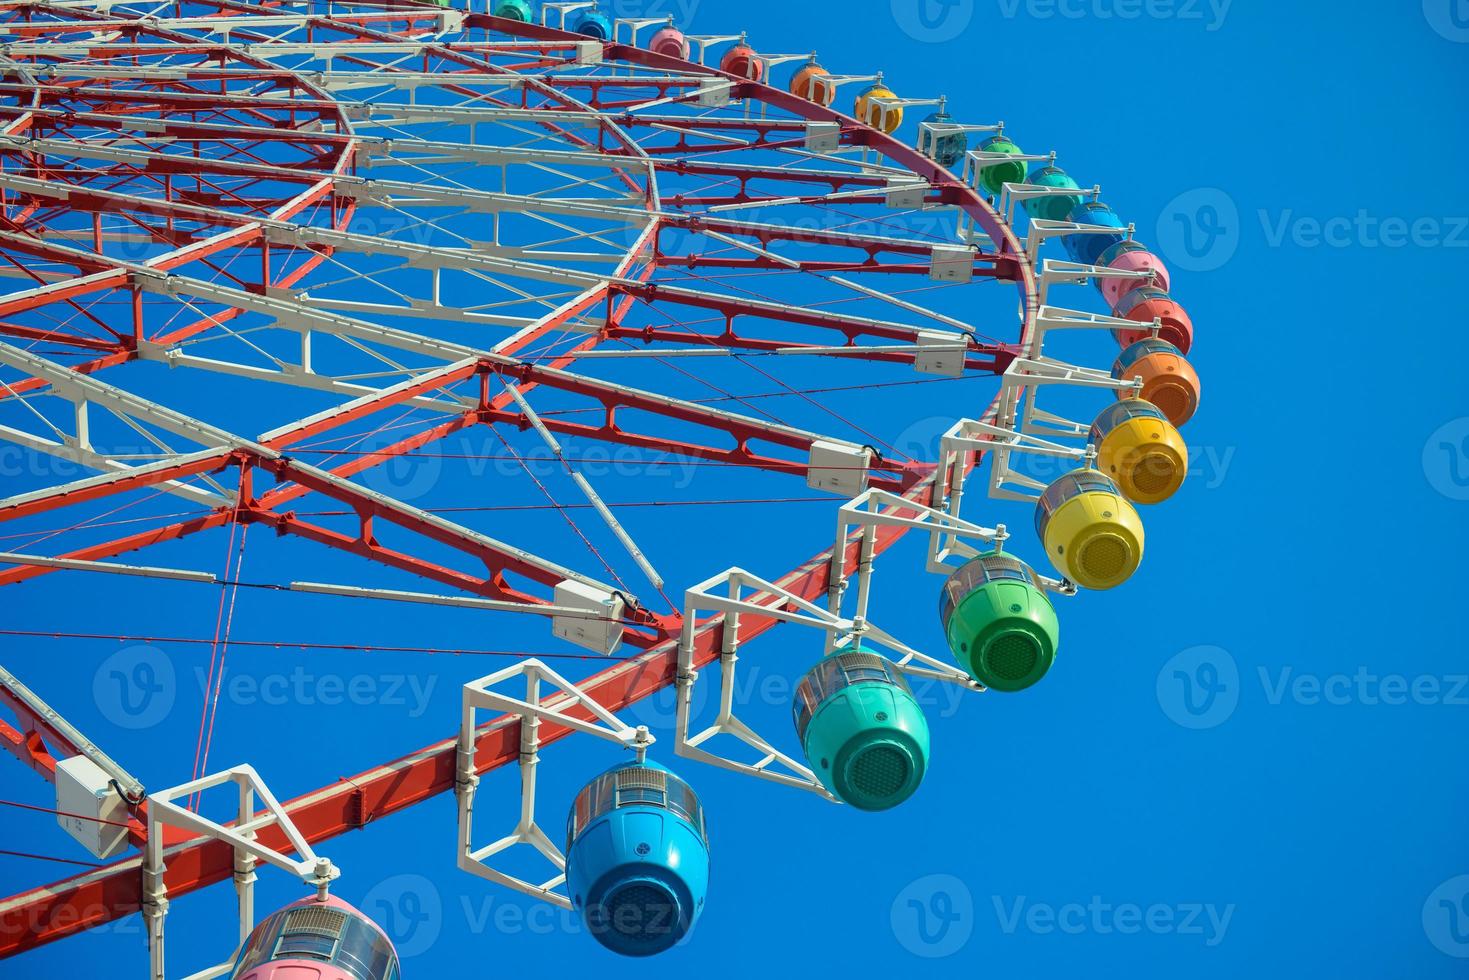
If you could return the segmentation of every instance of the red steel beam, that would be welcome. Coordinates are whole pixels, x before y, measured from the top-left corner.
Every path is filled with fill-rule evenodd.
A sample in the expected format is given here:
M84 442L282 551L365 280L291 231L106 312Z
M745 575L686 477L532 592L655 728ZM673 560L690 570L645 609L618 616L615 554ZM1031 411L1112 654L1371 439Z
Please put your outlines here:
M286 806L310 842L317 843L448 790L455 784L455 740L445 740L384 766L294 800ZM138 857L0 902L0 956L11 955L137 911L142 899ZM677 664L676 644L668 642L596 674L586 685L590 695L615 711L672 683ZM853 120L765 86L741 81L741 93L809 117L844 121L844 138L855 144L874 146L914 172L925 174L936 184L953 184L952 176L897 140L859 128ZM166 885L176 895L226 879L233 872L233 851L222 843L201 841L170 850ZM1011 233L968 188L957 189L960 203L1016 263L1015 280L1028 310L1035 301L1032 273ZM477 742L477 768L482 772L513 762L519 755L518 720L507 715L484 726ZM814 599L825 591L831 556L824 552L783 578L779 584L800 596ZM710 70L621 45L609 45L608 57L686 72ZM535 25L519 25L483 15L470 15L470 26L554 39L570 36ZM696 635L695 663L710 664L719 653L723 621L708 625ZM746 641L775 625L772 618L741 616L740 637ZM903 533L901 528L884 527L877 531L877 551L883 551ZM163 533L180 537L190 527L227 520L218 512ZM541 735L547 743L569 734L562 726L542 723ZM932 486L927 480L910 489L910 498L926 503ZM276 828L262 832L263 842L279 848L288 846ZM857 557L858 540L849 537L845 549L849 563ZM594 91L616 80L593 82Z
M605 329L608 338L649 343L663 342L688 346L710 346L758 351L788 350L805 347L819 348L820 345L799 344L777 339L744 337L731 330L717 335L656 327L626 327L614 325ZM1016 355L1012 349L1004 345L979 345L966 355L965 370L998 374L1003 373ZM846 359L908 364L914 364L916 354L898 351L869 350L857 345L849 345L840 353L819 355Z
M450 738L287 803L285 808L309 844L318 844L454 788L458 739ZM141 857L135 857L0 901L0 958L8 957L141 910ZM678 661L677 642L672 640L608 667L580 685L593 699L614 712L674 682ZM233 872L233 849L222 841L200 840L169 850L164 883L171 898L228 878ZM476 742L476 771L483 773L517 761L520 749L519 719L505 714L482 726ZM831 556L829 551L812 558L776 583L794 594L813 601L826 592ZM696 633L694 663L697 668L713 662L720 653L724 625L718 618ZM770 629L778 620L746 613L740 616L739 639L744 643ZM260 843L289 853L290 846L278 827L270 827L260 832ZM542 720L540 731L542 744L551 744L571 733L566 727ZM886 550L902 533L902 528L877 528L876 554ZM849 568L857 560L860 541L855 531L844 547ZM921 504L928 502L932 484L925 482L910 495Z
M9 709L19 728L0 719L0 745L49 782L55 784L57 763L63 759L83 755L82 751L70 738L33 710L4 685L0 685L0 704ZM146 840L146 812L143 805L128 803L129 814L127 830L130 845L141 847ZM177 842L187 841L187 835L179 835Z

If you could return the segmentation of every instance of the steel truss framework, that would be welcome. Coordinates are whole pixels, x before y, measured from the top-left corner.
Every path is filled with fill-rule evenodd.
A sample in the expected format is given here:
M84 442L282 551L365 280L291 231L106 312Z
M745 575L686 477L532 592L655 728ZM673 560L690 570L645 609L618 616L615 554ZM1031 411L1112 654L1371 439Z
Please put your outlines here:
M0 297L0 439L84 466L96 475L0 499L1 522L155 493L181 498L198 512L134 533L44 555L4 555L0 586L76 568L213 581L211 574L119 563L126 553L237 524L255 524L421 578L455 594L365 593L595 619L558 598L568 583L617 597L612 633L638 651L577 685L589 700L612 713L675 682L679 671L704 667L778 623L792 597L814 604L838 588L831 569L863 568L909 529L934 527L935 463L885 456L868 443L633 385L592 369L656 359L673 367L708 357L786 356L894 367L940 376L1004 373L1041 357L1032 329L1041 299L1029 252L965 173L958 178L903 141L777 88L633 47L462 11L404 3L7 2L0 24L0 272L17 286ZM536 433L561 458L564 438L791 475L817 488L883 494L884 520L863 524L741 604L739 615L695 621L514 543L366 488L359 476L476 426ZM283 804L302 840L313 845L454 788L466 749L451 738ZM0 902L0 958L141 910L144 904L143 854ZM271 418L265 432L250 436L131 384L142 363L298 390L328 407L297 418ZM237 856L228 842L161 825L140 795L130 802L129 838L149 851L170 897L232 876ZM57 758L82 752L78 734L0 691L17 723L0 723L0 745L52 779ZM999 327L905 297L914 289L1009 282L1019 295L1019 318ZM303 447L411 413L432 420L380 447L327 467L302 461ZM521 717L512 711L478 727L468 756L479 774L521 758ZM653 564L603 505L596 508L653 588L662 588ZM354 516L343 528L302 516L307 501L329 501ZM289 853L293 843L280 825L261 826L258 846ZM552 744L577 727L541 717L536 744ZM913 216L943 218L944 236L904 233ZM954 485L978 456L970 451L943 474ZM351 587L296 582L303 590L351 593ZM728 285L758 273L764 293ZM573 701L566 714L591 724L594 717ZM856 210L862 231L831 216Z

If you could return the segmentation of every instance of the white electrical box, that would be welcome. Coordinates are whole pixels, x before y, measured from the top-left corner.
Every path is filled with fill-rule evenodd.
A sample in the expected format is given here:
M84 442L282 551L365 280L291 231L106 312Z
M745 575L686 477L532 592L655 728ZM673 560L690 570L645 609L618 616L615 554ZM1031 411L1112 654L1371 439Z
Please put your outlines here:
M716 77L711 77L702 81L699 87L697 104L702 107L718 107L730 104L732 86L728 79Z
M805 147L808 151L818 153L835 153L839 147L840 135L840 124L835 122L807 121L806 126Z
M604 59L604 47L601 42L594 40L580 40L576 42L577 64L584 65L597 65Z
M902 178L892 178L888 179L885 202L888 207L909 210L917 210L923 208L928 185L924 183L915 183L915 178L911 176Z
M596 612L600 618L589 618L552 615L553 634L574 644L604 654L610 654L616 650L622 639L623 625L620 621L624 612L624 602L622 596L573 580L564 580L555 587L553 601L554 605Z
M967 283L972 279L975 253L971 247L959 245L934 245L931 252L930 279L936 281Z
M115 856L127 847L127 828L117 824L125 824L129 815L124 800L111 785L109 775L85 756L76 756L57 763L55 783L58 823L68 834L86 847L97 858L107 858Z
M917 334L917 350L914 363L916 370L921 373L953 377L962 376L967 352L967 339L964 335L942 331L920 330Z
M871 459L871 450L867 448L818 440L812 443L808 467L808 487L850 497L862 493L867 487L867 472Z

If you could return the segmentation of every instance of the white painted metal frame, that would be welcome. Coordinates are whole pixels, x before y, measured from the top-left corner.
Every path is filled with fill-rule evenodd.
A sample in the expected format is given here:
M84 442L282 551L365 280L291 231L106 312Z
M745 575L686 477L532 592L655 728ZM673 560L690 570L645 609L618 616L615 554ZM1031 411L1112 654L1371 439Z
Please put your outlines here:
M725 43L742 42L747 36L743 33L738 34L712 35L705 35L685 34L686 39L689 43L691 54L697 54L692 60L704 66L707 48Z
M565 882L566 857L536 821L536 793L540 743L539 730L542 719L634 750L640 763L654 739L645 726L630 727L580 689L539 660L532 658L464 685L457 757L458 844L456 861L461 870L568 910L573 906L561 888ZM475 762L478 711L485 710L520 718L520 753L521 801L518 820L512 832L489 845L474 846L473 825L474 806L479 780ZM487 860L517 845L530 845L558 870L558 874L538 884L490 867ZM517 677L525 680L525 697L517 698L492 689ZM542 692L543 681L558 690L549 700ZM569 713L580 709L591 716L590 720Z
M1053 165L1056 155L1054 151L1043 155L1007 154L982 150L968 149L965 153L960 176L963 181L976 190L980 190L980 174L989 167L1010 162L1046 162ZM979 229L972 217L960 209L956 226L956 235L963 241L993 247L988 235ZM997 132L1003 132L1003 121L995 127Z
M256 864L261 861L290 873L316 890L319 900L326 900L330 884L341 874L330 860L316 855L285 809L250 765L239 765L167 790L148 794L147 835L141 870L143 878L143 915L147 926L151 980L165 980L165 920L169 906L164 878L167 857L163 827L171 826L229 844L234 850L234 878L238 910L238 945L228 961L189 975L185 980L211 980L229 973L254 926L254 889ZM237 818L230 826L218 823L173 802L231 783L238 791ZM279 825L296 857L259 844L259 830ZM255 811L257 799L266 808L258 816Z
M621 42L632 46L638 46L638 35L646 27L658 25L659 29L663 27L674 27L675 19L672 13L662 17L623 17L615 19L613 23L613 42ZM625 26L627 38L624 43L622 38L622 30Z
M460 13L446 10L437 24L410 40L365 39L308 45L305 32L313 20L309 13L148 20L153 27L211 32L229 43L232 28L264 32L249 45L261 58L310 58L313 67L296 66L319 92L388 87L407 93L403 101L358 96L356 101L337 100L347 121L340 134L350 137L366 176L322 175L336 193L361 203L397 210L418 202L499 216L502 211L599 218L643 227L642 244L660 217L655 162L646 152L608 153L477 140L475 126L480 123L577 120L620 132L610 115L583 104L575 111L564 92L553 105L520 109L486 103L501 92L543 88L560 78L585 79L584 69L605 73L603 45L589 39L576 42L559 74L455 73L456 86L475 86L474 94L453 105L420 104L415 91L441 77L432 73L400 69L399 58L436 52L513 51L542 47L542 41L460 42L437 39L433 31L450 31L459 24ZM491 274L522 278L579 291L577 299L602 286L634 283L626 267L611 276L563 267L564 261L614 258L590 253L544 252L551 242L533 242L520 249L501 245L498 222L490 243L459 237L467 247L447 247L388 235L310 226L282 218L245 216L222 208L174 201L169 206L225 230L248 224L260 225L271 244L293 249L317 247L335 252L391 256L413 270L429 270L434 276L433 299L421 299L416 291L397 294L412 306L311 296L301 289L267 289L263 295L156 268L153 261L129 262L75 248L75 256L128 271L141 292L173 296L186 307L217 302L269 320L269 327L301 335L299 364L290 353L269 367L193 355L189 343L139 345L138 358L343 394L359 401L391 392L395 384L421 384L435 368L405 367L370 344L455 363L471 356L513 365L520 362L458 344L331 312L342 309L369 317L421 316L513 327L520 332L489 349L493 351L545 321L445 307L439 303L438 273L445 269L486 278ZM557 188L562 197L544 197L414 181L373 178L373 164L410 168L421 158L558 172L563 168L623 169L646 177L646 208L628 206L621 195L602 200L564 196L570 186L598 185L594 177ZM28 55L95 50L106 64L65 66L75 74L119 75L166 80L203 72L226 81L234 69L182 64L114 65L106 50L119 45L117 33L99 37L97 45L27 43L18 48ZM103 141L49 140L24 142L25 148L87 159L141 163L177 160L137 137ZM825 162L893 178L887 189L890 202L923 197L930 185L901 169L867 161L865 148L847 148L863 158L848 157L844 149L820 154L783 146L791 157ZM940 352L962 359L965 344L959 335L868 317L848 317L848 322L908 330L913 343L870 347L871 351L914 353L915 364ZM312 366L312 334L332 338L381 362L387 369L365 374L333 374ZM515 605L485 600L312 583L291 583L296 590L488 609ZM469 143L367 135L358 130L369 127L392 127L406 121L469 125ZM974 327L888 293L841 277L822 274L822 279L971 335ZM75 189L56 181L0 174L0 185L64 201ZM709 213L799 201L819 204L872 195L871 187L825 194L709 207ZM473 403L448 392L432 391L404 400L403 404L445 412L462 411ZM731 82L719 76L655 74L647 80L699 81L704 95L728 94ZM151 205L154 199L120 189L89 188L120 210ZM541 23L566 22L570 13L596 5L585 0L543 3ZM585 357L735 355L726 351L609 351L586 352ZM701 64L711 45L745 41L744 34L688 36ZM170 487L192 495L202 503L229 504L233 495L223 488ZM1006 162L1051 157L1017 157L971 152L966 158L966 177L976 179L979 161ZM382 64L337 71L332 60L346 54L382 56ZM89 562L85 570L143 574L175 574L172 570ZM882 81L882 74L822 76L816 83L836 88L847 83ZM943 104L943 99L877 99L884 114L904 106ZM631 40L643 28L660 22L655 18L619 18L614 23L614 39L625 22ZM659 296L672 299L716 296L710 292L660 284ZM780 259L778 252L715 233L714 239L752 253ZM625 534L617 535L656 585L661 579ZM789 350L789 354L849 356L852 348L809 348ZM262 178L280 176L286 168L278 165L241 163ZM814 54L757 56L765 66L814 58ZM567 331L600 327L590 312L567 325ZM743 305L777 315L785 304L742 300ZM541 606L522 609L537 614L566 614L568 607ZM548 308L568 293L532 297L516 288L518 295L542 300ZM511 386L511 393L534 426L536 415ZM660 102L687 101L688 93L631 108L638 112ZM1004 131L1002 122L995 126L957 126L964 131ZM395 503L354 486L354 490L387 507ZM850 171L834 168L803 173L849 175ZM263 441L300 424L299 420L259 438ZM615 533L620 530L608 511L597 508ZM384 376L393 382L380 387L362 382ZM741 224L753 232L782 225ZM601 500L587 483L583 488L594 505ZM91 462L99 468L116 468L115 460ZM317 419L357 403L349 402L321 413ZM764 425L767 431L797 432L789 427ZM730 419L743 417L715 409L709 413ZM885 235L848 236L884 242ZM567 577L584 582L593 580L567 572ZM678 399L664 398L668 405L688 404ZM820 438L846 447L848 440ZM157 465L190 458L176 455ZM627 144L637 152L639 141L628 139ZM32 445L40 438L21 433ZM257 452L264 447L241 441ZM577 236L584 240L606 231Z
M1093 185L1091 189L1082 188L1078 189L1021 183L1006 182L1002 187L998 203L998 209L1005 217L1007 224L1013 224L1016 207L1029 200L1051 197L1078 197L1095 201L1100 200L1100 185Z
M968 124L964 123L922 120L919 124L919 130L915 145L918 150L931 158L941 138L949 135L975 133L992 133L996 135L1003 135L1005 124L1003 120L993 124ZM947 96L941 96L936 100L911 100L906 104L921 105L929 105L936 104L940 113L947 112ZM879 99L878 102L885 104L894 100ZM1007 223L1013 220L1007 216Z
M1008 365L994 411L985 421L961 420L944 437L939 476L940 486L948 488L950 499L947 511L956 518L965 479L962 454L981 450L993 453L988 493L997 499L1036 500L1047 484L1019 472L1011 465L1013 456L1026 454L1073 460L1082 466L1095 458L1095 447L1078 448L1054 440L1086 440L1091 424L1070 420L1038 407L1040 389L1056 385L1099 389L1112 392L1140 391L1141 381L1114 379L1109 371L1077 366L1047 356L1043 350L1049 332L1056 330L1146 330L1146 324L1123 318L1047 305L1053 285L1088 283L1101 277L1148 282L1150 271L1127 272L1072 262L1046 259L1038 277L1039 306L1031 319L1026 353ZM1030 238L1038 242L1050 236L1089 230L1116 232L1112 229L1039 219L1032 221ZM1155 320L1151 329L1156 337L1161 321Z
M734 689L739 653L739 623L742 615L751 615L820 630L824 633L823 654L828 653L849 640L885 648L895 666L905 674L945 681L976 691L984 689L960 670L911 648L865 618L844 618L839 611L828 610L736 566L686 590L676 683L676 754L733 771L816 793L833 802L839 802L805 765L760 734L735 714ZM719 612L722 625L719 707L714 722L692 735L694 687L701 673L692 666L696 633L712 627L713 623L697 624L699 612ZM731 736L760 755L755 762L742 761L710 750L704 745L720 735Z
M1025 248L1032 262L1036 264L1041 245L1050 238L1061 237L1076 234L1117 234L1121 232L1125 238L1131 239L1135 231L1135 224L1129 223L1125 230L1109 226L1068 221L1057 221L1039 218L1030 220L1025 241Z

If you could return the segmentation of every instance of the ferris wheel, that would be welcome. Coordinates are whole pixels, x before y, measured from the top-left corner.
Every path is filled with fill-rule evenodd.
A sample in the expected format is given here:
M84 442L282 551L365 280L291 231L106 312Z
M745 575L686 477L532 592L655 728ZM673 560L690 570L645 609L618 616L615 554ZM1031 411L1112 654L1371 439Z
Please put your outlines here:
M18 953L137 911L147 922L153 977L163 980L168 904L203 886L234 879L240 920L220 928L220 963L191 976L259 978L304 961L335 977L387 980L401 969L388 937L330 890L340 870L316 850L335 836L444 792L457 795L457 863L467 873L578 913L601 944L626 955L652 955L682 940L702 911L709 886L708 824L695 787L717 767L871 811L907 802L927 771L930 738L914 679L1013 697L1042 680L1056 660L1066 597L1123 585L1143 560L1142 506L1172 498L1188 471L1181 427L1200 403L1191 323L1161 262L1108 203L995 119L964 120L968 108L876 72L839 74L807 51L768 52L740 31L700 36L662 19L609 17L590 2L492 1L488 10L398 2L53 2L9 2L0 13L0 272L0 440L86 468L78 480L4 488L0 596L19 597L37 577L102 573L238 588L239 559L221 573L149 561L135 552L197 538L288 539L351 558L357 580L308 581L252 551L279 590L384 603L458 607L544 624L547 642L610 659L582 678L532 658L464 684L456 736L291 801L278 801L266 779L284 760L240 759L160 792L141 783L15 674L0 669L4 746L57 787L57 820L106 866L0 901L0 957ZM783 517L698 532L698 575L663 576L689 562L621 505L636 477L589 467L597 452L703 467ZM553 521L533 526L473 508L484 484L438 479L429 503L380 474L472 430L487 433L519 489L545 497ZM948 650L922 652L873 616L877 559L908 533L921 538ZM607 740L629 753L570 800L537 800L540 749L569 734ZM792 730L758 732L729 695L741 662L770 655L797 679ZM256 920L252 881L269 866L301 879L303 900ZM626 708L667 687L675 694L672 732L629 723ZM519 765L520 804L497 807L478 788L486 771ZM758 638L780 622L808 638L804 658L762 649ZM192 801L222 787L237 793L236 820L207 819ZM520 846L545 857L545 879L516 877L498 859ZM917 418L944 416L928 453L902 436ZM541 829L538 802L570 812L564 836ZM823 498L829 508L797 507L794 493ZM388 571L418 587L382 588Z

